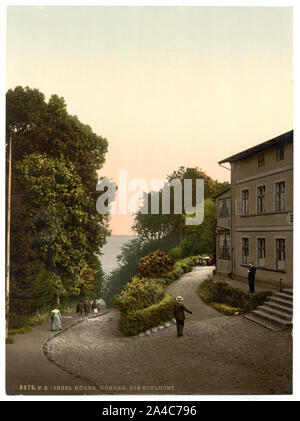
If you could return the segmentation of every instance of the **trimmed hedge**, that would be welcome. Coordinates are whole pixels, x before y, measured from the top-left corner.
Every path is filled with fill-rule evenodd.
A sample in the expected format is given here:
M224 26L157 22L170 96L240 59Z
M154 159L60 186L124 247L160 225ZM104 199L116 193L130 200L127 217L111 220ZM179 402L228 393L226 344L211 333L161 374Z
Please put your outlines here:
M181 277L184 274L191 271L194 266L196 265L197 257L198 256L193 256L177 261L175 264L174 269L165 276L164 275L163 280L166 286L170 284L174 281Z
M137 310L145 308L155 303L160 302L163 298L165 294L165 290L160 280L154 279L145 278L139 279L138 277L134 277L131 282L125 285L120 294L115 298L114 303L114 307L120 311L125 312Z
M204 280L200 285L198 289L198 294L202 299L205 302L212 305L215 303L221 304L225 304L230 307L234 310L241 312L248 312L253 310L257 308L257 306L262 305L268 296L272 294L270 291L266 291L256 294L252 295L243 291L239 289L235 289L228 284L224 282L215 282L211 280ZM227 311L222 311L222 308L227 306L216 305L215 308L228 315Z
M132 336L157 326L161 325L166 322L173 318L173 308L175 300L174 297L167 293L166 293L163 299L158 303L143 309L135 311L131 311L126 313L121 313L121 317L119 321L119 327L120 331L126 335Z
M180 260L175 263L174 269L163 277L157 279L147 278L142 278L134 277L131 282L127 283L118 296L114 299L114 307L120 311L121 315L119 323L119 328L121 332L127 335L135 335L146 330L159 325L173 318L173 312L174 298L165 291L166 287L174 281L181 277L185 273L190 272L195 265L197 257L193 256Z

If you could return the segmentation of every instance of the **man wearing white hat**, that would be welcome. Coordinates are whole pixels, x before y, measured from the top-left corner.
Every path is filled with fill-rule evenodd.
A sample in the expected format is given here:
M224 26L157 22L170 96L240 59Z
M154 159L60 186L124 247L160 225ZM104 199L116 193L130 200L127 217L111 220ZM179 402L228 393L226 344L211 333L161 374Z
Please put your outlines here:
M191 314L193 313L189 310L182 304L183 298L182 296L178 296L174 305L174 316L176 320L177 330L177 335L178 337L183 336L183 332L185 316L184 312L187 312Z

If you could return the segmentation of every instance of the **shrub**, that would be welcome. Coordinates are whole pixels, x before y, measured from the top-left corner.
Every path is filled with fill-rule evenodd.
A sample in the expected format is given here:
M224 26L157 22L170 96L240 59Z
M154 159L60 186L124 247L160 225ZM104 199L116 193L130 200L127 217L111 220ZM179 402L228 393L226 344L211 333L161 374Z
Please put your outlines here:
M173 257L161 250L155 250L155 251L147 254L140 259L137 266L138 275L142 277L158 278L162 277L172 270L175 262Z
M173 248L169 251L169 254L173 257L174 257L175 260L177 260L181 258L182 258L183 252L182 248L178 246Z
M165 292L165 288L173 281L177 279L185 273L191 271L196 261L196 257L190 257L176 262L174 269L164 277L157 279L134 277L131 282L126 285L114 301L114 307L121 311L121 315L119 323L119 328L125 335L133 335L159 325L164 322L170 320L173 316L173 310L174 298L169 294Z
M244 313L243 309L236 307L229 306L228 304L222 303L218 303L212 302L211 304L213 308L226 315L230 316L237 315L241 313Z
M166 286L167 285L168 285L174 281L179 278L185 273L190 272L192 269L194 265L195 267L197 256L192 256L194 257L189 257L182 260L176 262L174 267L172 271L167 274L163 277Z
M135 311L131 311L126 313L121 313L121 317L119 321L119 328L122 333L129 336L136 335L139 333L160 325L167 321L169 321L173 316L174 297L167 293L166 293L163 299L158 303L143 309Z
M9 329L9 335L24 334L25 334L31 331L31 327L29 326L25 326L25 327L13 329Z
M211 304L214 308L227 314L236 309L236 311L248 312L257 308L257 306L262 305L271 292L267 291L254 295L246 293L239 289L236 289L224 282L215 282L211 280L205 280L199 285L198 294L204 302ZM230 312L227 307L231 307Z
M136 275L137 264L140 258L153 251L159 249L165 251L170 250L173 239L168 237L160 239L149 240L138 237L125 243L121 250L121 254L118 256L119 266L106 277L103 297L106 303L107 307L112 307L114 299L126 284L131 281L132 277Z
M114 307L120 311L127 313L127 312L142 309L147 307L162 300L165 293L164 288L161 281L155 279L143 278L134 277L122 290L120 294L115 298L114 303Z

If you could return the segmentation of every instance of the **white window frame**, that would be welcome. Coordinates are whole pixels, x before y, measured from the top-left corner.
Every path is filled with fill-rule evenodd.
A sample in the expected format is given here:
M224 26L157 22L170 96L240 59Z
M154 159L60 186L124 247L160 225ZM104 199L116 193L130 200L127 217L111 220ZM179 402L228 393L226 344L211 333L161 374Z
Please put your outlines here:
M266 236L257 236L256 239L256 247L257 265L259 267L266 267L267 251L267 240ZM259 245L259 240L264 240L265 242L265 255L263 265L261 262L262 259L260 259L259 254L259 250L258 243Z
M287 207L286 208L287 196L287 183L286 179L282 179L274 181L274 211L276 212L280 212L285 211ZM285 184L285 190L284 205L284 209L276 209L276 185L284 182Z
M241 236L241 264L243 265L247 265L249 264L251 260L250 259L250 237L248 236ZM245 263L243 260L243 255L244 257L243 250L243 239L248 239L248 261Z
M276 149L276 160L277 162L284 161L285 157L285 146L284 144L279 146ZM283 147L283 157L282 159L278 159L278 153L281 147L282 149Z
M267 198L266 200L267 194L267 188L266 184L261 184L256 186L256 211L258 214L262 214L266 213L266 208ZM260 212L259 213L258 206L258 189L260 188L263 187L265 188L264 203L264 211Z
M240 190L241 194L241 203L242 213L240 214L245 215L249 215L250 213L250 189L249 187L245 187ZM244 191L248 191L248 207L247 212L244 212L244 208L243 193Z
M263 152L259 152L257 155L257 162L258 168L264 167L265 165L265 151L261 151ZM263 156L263 161L260 161L260 156Z
M218 199L218 218L229 218L231 215L231 199L230 197L226 197L224 198ZM224 217L222 216L220 216L221 204L222 200L223 202L225 199L228 203L227 210L228 208L229 215Z
M275 265L274 265L276 270L282 270L286 271L287 261L287 238L284 236L279 236L274 238L274 255ZM285 262L283 268L283 264L282 267L278 267L277 264L277 249L276 244L277 240L284 240L285 242L285 260L281 260Z
M223 232L218 234L218 258L221 260L230 260L231 258L231 243L230 232ZM222 236L227 236L228 238L228 242L227 246L228 252L228 257L221 257L220 250L220 237Z

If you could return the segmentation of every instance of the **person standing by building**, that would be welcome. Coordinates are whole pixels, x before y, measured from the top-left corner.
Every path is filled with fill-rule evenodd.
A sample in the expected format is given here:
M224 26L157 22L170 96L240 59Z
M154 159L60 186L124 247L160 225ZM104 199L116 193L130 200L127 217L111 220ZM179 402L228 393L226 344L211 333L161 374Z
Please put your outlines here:
M248 280L250 293L255 293L255 279L256 269L253 263L254 262L250 262L248 272Z
M174 305L174 316L176 320L177 331L177 335L178 337L183 336L183 332L185 316L185 311L191 314L193 313L189 310L182 304L183 298L182 296L178 296L176 299L176 303Z

